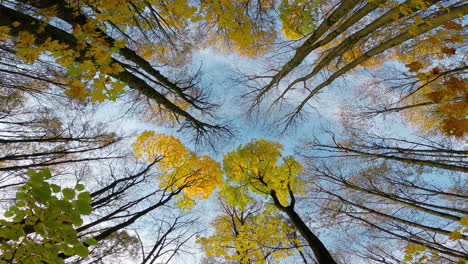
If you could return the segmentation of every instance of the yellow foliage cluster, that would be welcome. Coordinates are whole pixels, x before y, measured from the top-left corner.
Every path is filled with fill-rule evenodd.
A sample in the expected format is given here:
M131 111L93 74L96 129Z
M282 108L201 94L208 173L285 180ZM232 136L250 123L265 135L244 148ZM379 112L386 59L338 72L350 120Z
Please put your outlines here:
M257 6L254 2L234 0L208 0L202 2L200 6L200 14L198 19L203 20L207 23L215 26L214 33L210 34L208 40L210 43L220 47L226 46L241 55L255 57L263 54L271 49L271 45L276 37L275 21L268 17L264 8L265 4L262 4L263 0L259 0ZM266 16L258 21L255 18L259 16ZM258 10L256 14L254 12L255 8ZM249 12L253 12L251 15Z
M38 41L33 32L27 31L21 31L15 39L17 48L16 53L26 64L33 64L42 55L49 55L53 57L56 62L67 69L68 79L64 82L69 86L65 93L74 99L80 99L84 100L90 96L91 100L101 102L107 99L115 100L118 94L122 93L125 85L121 82L110 79L109 75L121 72L123 69L120 65L112 61L112 55L125 45L122 41L116 42L112 47L97 31L99 21L91 19L83 26L77 25L73 28L73 34L77 40L77 44L74 49L65 44L47 37L46 41ZM0 31L2 41L13 38L7 35L10 29L3 27ZM13 27L19 26L21 22L17 22L17 24L13 23Z
M318 8L321 2L316 0L312 1L308 0L285 0L281 2L280 11L280 19L282 23L282 31L285 37L289 39L298 39L306 35L314 30L316 26L316 22L317 16L319 11Z
M215 188L220 186L223 182L221 167L219 163L207 156L199 156L185 147L179 140L172 136L157 133L154 131L145 131L139 135L133 145L133 149L136 157L151 162L155 160L159 160L156 164L161 173L157 178L162 188L169 188L172 192L181 189L185 190L183 199L205 199L209 197ZM179 204L194 204L189 201L184 201Z
M233 261L244 264L253 263L279 263L279 259L292 255L294 253L289 249L299 243L298 239L293 239L289 234L293 233L294 229L286 224L277 213L273 213L268 211L264 211L260 214L250 214L246 212L236 212L233 216L229 215L222 215L217 217L211 224L215 229L214 235L207 237L199 237L196 242L201 244L208 256L217 256L227 260ZM272 260L267 261L267 252Z
M283 146L279 143L261 139L260 140L254 140L245 146L241 146L235 151L226 154L224 158L224 169L228 179L233 183L243 186L249 189L253 192L263 194L269 194L273 190L283 206L289 205L289 190L297 194L302 194L304 182L300 179L299 175L302 171L300 164L291 157L282 157L281 150ZM281 159L281 164L278 163Z

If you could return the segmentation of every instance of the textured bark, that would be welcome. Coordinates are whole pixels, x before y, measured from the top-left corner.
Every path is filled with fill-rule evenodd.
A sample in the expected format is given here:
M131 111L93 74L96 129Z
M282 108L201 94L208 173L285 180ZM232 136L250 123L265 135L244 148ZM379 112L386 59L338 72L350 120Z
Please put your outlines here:
M273 200L276 207L283 212L287 214L289 218L297 230L301 233L302 237L306 240L313 252L319 264L335 264L336 262L333 258L330 253L325 246L321 241L310 229L304 222L294 209L295 200L293 194L290 192L291 201L289 206L283 206L279 201L276 195L276 191L271 191L270 196Z

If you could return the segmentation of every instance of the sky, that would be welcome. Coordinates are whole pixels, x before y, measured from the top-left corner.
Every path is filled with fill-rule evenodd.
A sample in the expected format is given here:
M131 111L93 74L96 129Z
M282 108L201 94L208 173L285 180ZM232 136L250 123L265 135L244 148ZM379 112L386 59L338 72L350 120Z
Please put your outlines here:
M146 122L131 117L123 119L116 118L114 126L127 133L137 134L146 130L153 130L159 133L173 134L177 137L189 148L196 151L201 155L208 155L220 162L224 153L234 150L240 145L248 143L253 139L266 139L280 142L284 147L284 156L294 155L296 147L301 145L301 139L320 135L321 130L329 128L339 121L340 102L350 96L350 87L359 81L359 77L354 76L345 80L337 80L338 87L334 89L326 89L311 101L312 107L308 109L308 113L304 120L285 132L281 133L282 127L271 123L272 117L261 114L250 119L245 113L245 109L250 105L241 97L250 90L242 83L236 82L234 73L237 68L246 73L252 73L257 72L262 62L247 58L240 57L234 54L228 55L210 49L197 52L193 58L193 64L196 69L201 65L202 77L202 87L210 87L208 93L221 105L216 114L230 121L235 130L234 136L216 146L215 150L208 147L201 147L194 144L192 135L178 132L176 128L169 128ZM204 226L208 227L208 223L218 214L218 209L215 203L217 195L213 194L208 200L197 202L197 206L193 209L193 213L201 218ZM197 245L193 244L195 255L181 255L170 262L191 264L199 263L203 254L196 249ZM114 113L118 113L118 103L109 102L97 113L103 118L107 118ZM289 103L298 103L302 99L301 94L296 93L289 97ZM321 235L325 234L325 243L328 237L333 237L333 233L328 233L324 228Z
M154 130L158 132L175 135L188 147L201 155L209 155L221 163L223 154L233 150L241 144L245 144L254 139L264 138L269 140L278 141L284 146L284 155L294 155L296 151L303 143L303 139L314 137L325 140L323 130L329 129L335 131L340 120L340 107L343 102L354 100L353 89L356 85L360 85L370 76L364 71L356 71L346 77L337 80L310 101L310 105L305 109L304 120L283 133L280 133L284 127L278 124L276 120L282 117L280 114L301 102L304 97L304 90L297 90L288 94L284 107L280 109L275 109L267 114L266 109L274 97L267 97L258 109L258 115L246 116L246 109L251 106L249 100L243 97L252 90L238 79L240 75L234 74L238 70L246 74L257 74L269 68L267 61L241 57L234 54L227 54L211 49L206 49L194 53L192 64L194 70L200 67L202 72L201 87L211 96L212 100L220 105L215 114L230 122L233 129L233 135L215 144L213 148L195 145L192 134L177 131L177 127L170 128L136 119L132 116L121 119L119 110L125 102L107 102L99 106L98 119L106 120L113 116L112 127L126 134L136 135L146 130ZM200 202L194 209L194 213L204 219L206 224L219 212L215 205L215 194L210 199ZM412 129L380 119L379 130L388 134L396 133L400 135L411 136ZM289 78L293 78L309 70L314 58L312 53L301 65L300 69L293 72ZM199 263L200 251L194 256L176 258L172 263ZM271 61L282 61L292 53L285 53L280 57L276 57ZM326 234L325 242L333 237L326 228L322 234ZM285 87L283 81L275 92L281 92ZM323 77L317 76L316 82L323 81ZM437 181L437 175L427 175ZM374 127L370 127L368 131L373 132ZM147 231L146 235L150 236L152 231ZM399 68L405 68L400 63ZM129 141L127 148L131 148Z

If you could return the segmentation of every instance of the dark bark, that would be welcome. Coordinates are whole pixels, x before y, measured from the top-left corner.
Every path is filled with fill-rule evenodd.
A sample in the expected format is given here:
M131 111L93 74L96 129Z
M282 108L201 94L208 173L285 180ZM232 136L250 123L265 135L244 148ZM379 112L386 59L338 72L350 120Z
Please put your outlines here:
M335 264L336 262L333 258L328 250L318 237L314 234L297 213L294 209L295 200L293 194L290 192L291 201L289 206L283 206L279 201L276 195L276 191L271 191L270 196L273 200L276 207L283 212L286 213L293 224L307 242L312 250L319 264Z
M214 131L217 133L229 131L224 127L219 125L213 125L200 121L188 112L173 103L162 94L139 77L129 72L127 64L113 58L113 63L119 64L124 70L121 72L110 75L126 84L131 88L139 92L149 98L162 105L177 116L185 119L186 123L182 125L182 128L194 128L200 136L206 132ZM12 27L9 33L13 36L17 36L20 31L27 31L36 37L35 41L37 45L41 45L48 37L68 45L72 49L77 50L77 39L71 34L63 30L48 24L43 27L43 22L33 17L4 6L0 6L0 12L2 15L0 18L0 26L9 26L16 21L22 21L18 27ZM130 53L126 55L132 57ZM84 59L84 54L82 58L76 59ZM86 58L92 60L94 58ZM145 67L149 65L142 65Z

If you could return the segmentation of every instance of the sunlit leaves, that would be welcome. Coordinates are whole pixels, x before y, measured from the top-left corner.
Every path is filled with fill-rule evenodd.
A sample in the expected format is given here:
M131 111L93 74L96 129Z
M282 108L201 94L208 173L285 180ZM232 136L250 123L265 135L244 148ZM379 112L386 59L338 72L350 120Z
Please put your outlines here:
M258 0L254 1L218 0L211 0L207 1L202 1L200 7L200 15L199 19L208 26L214 28L208 35L210 44L226 50L235 50L238 54L246 56L259 56L270 50L273 43L276 38L277 33L273 1Z
M91 198L88 192L83 192L84 186L77 185L75 189L69 188L62 189L57 185L47 183L51 176L48 170L37 172L31 170L27 172L29 179L26 184L18 188L16 195L18 202L5 213L5 217L12 219L0 220L0 250L3 254L2 259L13 263L64 263L64 259L60 257L59 252L69 256L75 255L86 257L89 253L87 248L77 237L76 227L82 225L83 221L80 215L87 215L91 213L92 209L90 205ZM94 239L87 238L88 245L96 244Z
M453 136L459 138L464 137L468 132L467 126L468 122L466 115L468 111L467 97L468 93L467 84L465 80L460 79L455 76L452 76L445 79L435 79L428 85L426 85L420 89L420 93L414 95L406 101L415 100L412 102L425 102L430 101L432 104L409 111L405 114L413 125L417 126L424 131L438 130L442 134L446 136Z
M280 259L294 254L292 250L299 242L290 235L294 233L294 228L287 225L285 221L276 213L265 209L254 203L249 203L244 209L234 206L223 204L223 213L214 220L211 224L215 231L214 235L207 237L199 237L197 241L203 248L208 256L216 256L228 261L234 261L237 263L279 263Z
M291 191L298 194L302 193L302 187L303 183L299 176L302 169L299 163L290 157L283 157L281 153L282 145L278 143L260 139L262 140L254 140L244 146L240 146L237 150L229 153L224 158L224 169L230 182L238 185L255 193L264 194L270 194L271 191L275 191L280 203L285 206L288 206L289 192Z
M207 156L199 156L185 147L179 140L172 136L157 133L153 131L145 131L138 136L137 140L133 143L133 148L137 158L141 158L149 162L159 160L156 165L162 173L158 177L161 187L168 188L173 191L184 190L184 199L204 199L208 198L215 188L221 185L223 181L221 168L219 163ZM193 204L189 201L185 201L180 204Z
M279 10L280 12L280 19L282 23L282 31L286 38L293 39L297 39L304 36L309 33L313 31L316 27L317 16L319 12L318 8L320 4L321 0L282 0Z

